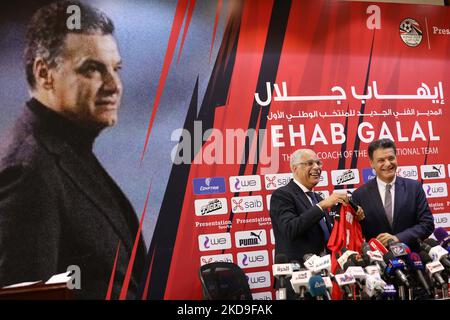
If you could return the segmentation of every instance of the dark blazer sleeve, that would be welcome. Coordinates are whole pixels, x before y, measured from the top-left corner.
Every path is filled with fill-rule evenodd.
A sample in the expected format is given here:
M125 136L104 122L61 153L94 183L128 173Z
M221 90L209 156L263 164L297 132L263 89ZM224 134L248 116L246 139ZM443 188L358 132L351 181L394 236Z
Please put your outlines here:
M277 225L280 231L286 239L293 241L299 238L321 219L324 215L321 209L317 206L313 206L310 208L305 208L300 213L296 206L294 196L282 189L278 189L272 194L271 201L271 207L270 214L271 218Z
M43 275L49 277L57 272L58 243L60 236L60 223L55 196L49 193L51 178L43 177L43 173L30 167L22 165L12 165L0 171L0 286L26 281L42 280L47 282L48 278L41 279Z
M416 223L415 225L400 232L395 235L401 242L406 243L414 243L418 239L425 239L429 237L434 230L434 219L432 214L429 208L425 193L419 183L415 183L415 194L413 195L416 202Z

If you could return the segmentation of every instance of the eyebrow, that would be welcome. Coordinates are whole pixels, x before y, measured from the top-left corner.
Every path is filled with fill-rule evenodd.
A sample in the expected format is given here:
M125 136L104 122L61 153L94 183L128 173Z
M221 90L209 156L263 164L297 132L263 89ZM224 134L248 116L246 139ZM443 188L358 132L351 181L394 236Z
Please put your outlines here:
M97 68L98 68L100 72L105 72L107 69L106 64L100 61L93 59L89 58L85 60L75 69L79 72L83 72L86 67L86 66L93 65ZM114 64L114 67L121 67L122 65L122 60L119 60L118 62Z

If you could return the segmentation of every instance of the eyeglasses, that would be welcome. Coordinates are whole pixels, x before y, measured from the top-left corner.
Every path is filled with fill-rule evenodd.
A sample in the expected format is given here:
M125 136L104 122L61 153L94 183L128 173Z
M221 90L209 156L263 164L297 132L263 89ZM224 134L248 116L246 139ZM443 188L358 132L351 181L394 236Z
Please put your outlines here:
M309 160L305 162L300 162L297 164L306 165L307 167L311 167L315 164L316 164L320 167L324 166L323 165L323 162L320 160Z

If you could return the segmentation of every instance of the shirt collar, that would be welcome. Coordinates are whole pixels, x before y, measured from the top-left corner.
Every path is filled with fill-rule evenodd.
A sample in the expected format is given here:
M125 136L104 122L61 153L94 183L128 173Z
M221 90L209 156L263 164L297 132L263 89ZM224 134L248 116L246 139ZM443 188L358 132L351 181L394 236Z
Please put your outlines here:
M387 189L386 188L387 183L383 181L377 176L376 178L377 180L377 184L379 189L383 190ZM391 190L394 189L395 185L396 177L396 175L393 180L389 183L391 186Z
M55 111L49 108L33 97L31 100L27 102L27 107L31 110L38 120L37 124L40 129L50 132L59 137L77 150L84 152L92 152L93 144L99 132L80 127L76 124Z
M311 190L310 190L307 188L302 184L294 178L293 179L294 183L298 185L302 190L302 191L306 193L306 192L313 191Z

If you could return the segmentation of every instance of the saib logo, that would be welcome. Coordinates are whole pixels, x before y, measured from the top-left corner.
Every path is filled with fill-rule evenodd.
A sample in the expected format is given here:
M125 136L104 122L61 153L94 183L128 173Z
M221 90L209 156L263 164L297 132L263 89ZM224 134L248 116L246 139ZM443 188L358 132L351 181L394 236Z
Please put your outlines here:
M203 265L215 262L229 262L233 263L233 259L232 254L221 254L217 255L213 255L205 256L201 256L200 260L201 264L202 267Z
M226 189L225 188L225 179L222 177L215 177L211 178L197 178L193 179L194 190L194 194L198 195L213 194L225 193Z
M253 300L272 300L272 293L270 292L260 292L256 293L252 293Z
M365 168L361 170L363 171L362 172L363 178L364 183L368 182L368 181L373 179L376 178L376 173L374 169L372 168Z
M415 179L413 180L418 180L418 171L416 166L399 166L397 169L397 171L396 175L404 178Z
M263 201L262 196L258 195L258 196L237 197L233 197L231 200L232 208L232 212L235 213L259 212L263 210Z
M264 177L265 186L266 190L274 190L280 187L287 185L293 177L293 173L282 173L278 174L266 174Z

